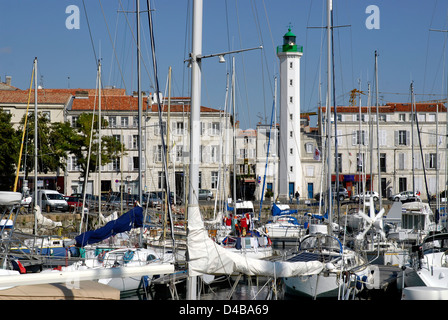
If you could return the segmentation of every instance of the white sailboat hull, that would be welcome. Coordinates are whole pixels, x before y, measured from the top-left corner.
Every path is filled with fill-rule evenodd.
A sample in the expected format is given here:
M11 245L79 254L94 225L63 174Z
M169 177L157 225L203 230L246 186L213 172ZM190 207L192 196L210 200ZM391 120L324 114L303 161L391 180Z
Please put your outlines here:
M328 274L323 273L315 275L284 278L283 280L285 287L285 292L290 295L309 298L337 298L341 292L340 291L342 280L340 274L332 273ZM368 275L368 269L366 269L356 274L358 279L367 279ZM351 283L352 288L356 283Z

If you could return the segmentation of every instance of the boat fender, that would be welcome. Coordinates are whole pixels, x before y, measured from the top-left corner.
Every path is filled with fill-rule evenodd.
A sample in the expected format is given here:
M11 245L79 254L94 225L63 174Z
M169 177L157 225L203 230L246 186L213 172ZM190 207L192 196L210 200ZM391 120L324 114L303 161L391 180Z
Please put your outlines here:
M358 276L356 276L356 289L361 290L363 287L363 285L360 277Z
M98 256L98 261L101 263L105 262L104 261L104 257L106 252L104 251L103 251L99 253Z
M364 289L365 288L367 287L368 278L365 274L361 279Z
M13 270L19 271L20 274L24 274L26 273L26 269L25 268L21 263L19 260L12 260L13 268Z
M127 263L131 261L134 255L134 251L130 250L129 250L125 252L123 258L124 263Z

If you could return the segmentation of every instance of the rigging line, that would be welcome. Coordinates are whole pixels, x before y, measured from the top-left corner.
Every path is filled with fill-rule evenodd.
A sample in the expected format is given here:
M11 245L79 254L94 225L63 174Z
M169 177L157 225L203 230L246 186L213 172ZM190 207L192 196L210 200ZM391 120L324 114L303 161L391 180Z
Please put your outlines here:
M19 169L20 171L22 153L23 149L23 145L25 137L25 133L27 133L27 128L26 130L28 115L29 111L28 113L30 103L31 95L31 90L33 82L34 76L34 63L33 65L31 79L31 83L30 83L28 100L23 129L21 144L18 161L16 174L13 191L15 192L17 190L17 186L19 174ZM37 88L34 89L37 90Z
M261 46L265 47L264 46L263 40L261 34L261 30L259 21L258 16L258 12L256 6L252 0L251 3L252 11L259 40L261 42ZM262 81L261 79L262 87L262 92L264 93L264 79L265 79L263 63L263 50L261 50L260 57L261 62L260 60L262 75ZM265 94L263 94L263 100L264 112L266 118L266 98ZM268 68L267 64L265 68Z
M311 17L312 5L313 1L310 1L310 5L308 10L308 14L307 21L306 25L309 26L309 22ZM303 101L306 101L307 87L307 81L304 81L303 85L304 89L303 96ZM305 37L305 48L307 48L308 44L308 28L306 28ZM303 72L305 75L306 78L307 70L307 64L308 63L304 63L304 68L303 66L304 71ZM304 61L306 62L306 60Z
M101 0L98 0L101 8L102 13L106 26L107 31L108 33L109 39L111 42L113 51L119 70L125 89L126 91L126 85L125 83L123 74L120 63L119 63L114 42L112 39L110 31L104 11Z
M189 20L190 22L190 0L188 0L186 6L186 18L185 22L186 24L185 28L184 45L184 57L187 57L187 51L191 50L187 50L188 44L188 43L192 43L189 40L189 36L191 33L189 29L190 25ZM187 68L183 67L182 70L182 87L181 92L182 96L186 96L186 94L184 94L185 90L185 81L186 71L188 72L190 68ZM187 77L187 85L189 82L190 77Z
M267 12L265 2L266 1L262 0L263 5L266 18L266 20L270 36L271 40L273 53L274 51L275 53L276 48L275 46L271 28L269 21ZM278 73L280 68L279 63L280 65L279 59L276 59L274 55L274 66L277 66L277 70L276 71L274 67L274 74Z
M86 18L89 34L91 42L92 49L94 54L95 62L96 67L98 62L98 61L96 53L93 39L90 25L87 13L87 10L85 5L85 1L83 0L82 0L84 11Z
M168 200L168 214L170 221L170 225L172 240L174 249L175 243L174 226L174 222L172 216L172 209L170 203L170 188L166 158L166 147L164 135L164 130L161 130L162 154L163 158L162 161L164 169L165 175L165 181L166 197ZM153 69L154 73L154 78L156 93L158 95L160 90L159 89L157 65L156 56L155 43L153 31L153 26L152 15L150 9L150 0L147 0L147 9L148 21L152 54ZM158 97L157 102L158 106L159 122L160 126L162 123L162 107L160 99Z
M242 64L243 78L244 82L245 94L246 102L247 114L250 115L250 107L248 93L247 82L246 71L245 66L244 53L241 54ZM235 3L236 14L239 40L240 42L240 48L243 48L242 43L241 28L240 23L238 6L237 4L238 0L236 0Z
M133 39L135 46L136 44L136 38L134 34L133 29L126 14L124 15ZM149 80L152 84L152 87L154 87L154 85L151 78L150 73L144 59L141 60L143 61L141 61L146 72L148 76ZM125 11L122 5L121 0L119 0L120 6L122 7L122 11L125 12ZM140 55L142 58L141 49L140 51ZM131 58L134 59L134 58L135 57Z
M118 26L119 16L117 13L116 17L115 32L113 44L113 48L115 48L117 37L118 31ZM108 82L109 84L113 81L111 81L113 66L113 58L111 58L110 68L109 73L109 78ZM116 53L115 49L113 51L113 55L117 56L116 55ZM104 14L103 15L104 17Z

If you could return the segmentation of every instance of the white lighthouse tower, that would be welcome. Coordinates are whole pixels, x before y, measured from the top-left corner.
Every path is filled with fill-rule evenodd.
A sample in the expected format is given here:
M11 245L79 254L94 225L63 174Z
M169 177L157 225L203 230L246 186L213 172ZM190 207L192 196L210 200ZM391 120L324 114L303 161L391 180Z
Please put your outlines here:
M302 184L302 169L300 157L300 114L301 110L300 105L300 59L303 54L303 47L296 44L296 37L289 28L287 33L283 37L283 45L277 47L277 55L280 60L280 132L279 155L280 160L279 171L279 200L286 201L291 193L294 194L297 190L302 197L305 193Z

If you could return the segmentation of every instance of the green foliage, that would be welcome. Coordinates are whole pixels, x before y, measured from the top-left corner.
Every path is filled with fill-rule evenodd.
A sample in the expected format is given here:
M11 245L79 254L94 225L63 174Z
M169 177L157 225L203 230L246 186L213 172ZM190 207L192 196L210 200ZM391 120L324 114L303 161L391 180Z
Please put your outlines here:
M86 175L89 147L90 141L92 138L91 152L89 168L89 172L96 172L98 161L98 116L93 116L93 131L92 128L92 114L86 113L80 115L76 127L72 127L67 121L63 123L59 122L50 124L49 119L38 112L38 172L54 172L59 169L66 170L66 159L68 155L72 155L76 156L78 165L80 165L82 177ZM102 165L108 164L115 158L121 156L122 144L111 136L102 136L101 151L101 157ZM26 139L25 143L26 149L24 148L26 172L30 172L34 170L34 115L32 112L28 118ZM109 124L103 118L101 126L105 127ZM22 126L20 130L20 138L23 131L24 119L22 119Z
M12 190L14 182L15 174L15 170L17 163L21 137L12 126L11 121L12 115L6 112L0 107L0 190Z

